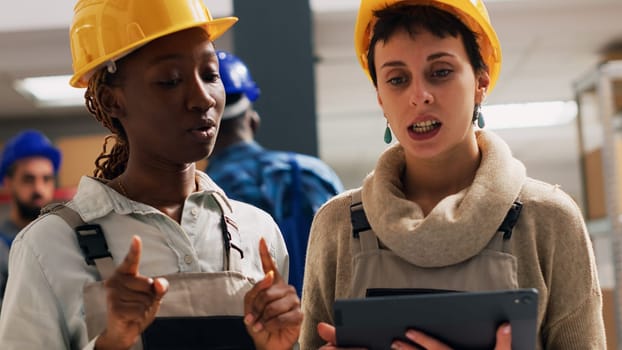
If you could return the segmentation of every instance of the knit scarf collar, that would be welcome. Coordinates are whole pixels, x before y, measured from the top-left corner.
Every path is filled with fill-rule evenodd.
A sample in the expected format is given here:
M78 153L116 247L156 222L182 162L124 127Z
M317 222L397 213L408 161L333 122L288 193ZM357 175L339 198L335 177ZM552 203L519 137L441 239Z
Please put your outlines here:
M421 208L417 204L406 199L400 177L405 166L404 149L398 144L390 147L381 155L374 171L365 178L362 189L363 202L368 221L381 242L398 255L417 266L426 267L436 267L452 265L466 260L478 254L489 242L496 232L519 193L526 178L526 172L522 163L513 157L509 148L501 138L489 132L478 131L476 135L482 158L474 180L470 187L445 198L424 218Z

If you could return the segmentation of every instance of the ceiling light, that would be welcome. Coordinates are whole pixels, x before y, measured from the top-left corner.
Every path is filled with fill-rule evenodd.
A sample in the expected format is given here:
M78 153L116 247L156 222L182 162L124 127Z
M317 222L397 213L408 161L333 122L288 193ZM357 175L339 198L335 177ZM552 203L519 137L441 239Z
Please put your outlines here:
M566 124L572 121L576 118L578 109L575 101L553 101L551 102L542 102L515 104L493 105L485 105L481 108L485 120L486 128L495 129L542 127Z
M49 107L72 106L84 105L84 89L73 88L69 85L70 75L61 75L57 76L30 77L14 81L14 89L26 97L32 99L38 107Z

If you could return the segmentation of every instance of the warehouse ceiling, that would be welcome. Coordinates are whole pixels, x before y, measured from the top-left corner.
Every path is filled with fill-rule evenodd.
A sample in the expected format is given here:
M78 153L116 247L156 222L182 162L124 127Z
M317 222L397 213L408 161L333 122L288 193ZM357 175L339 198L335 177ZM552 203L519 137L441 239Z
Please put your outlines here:
M503 67L496 89L488 98L487 104L566 100L575 99L573 85L602 62L604 50L622 42L622 0L507 0L503 1L485 1L503 47ZM314 52L317 57L316 80L319 141L322 157L337 168L347 185L355 185L370 167L376 155L383 149L382 138L383 119L376 104L374 92L358 65L353 52L352 35L358 0L312 0L314 39ZM72 15L73 0L31 0L12 2L3 6L0 15L0 121L27 118L57 118L85 114L84 107L38 107L33 100L17 92L14 86L15 79L31 76L69 74L71 70L67 29ZM511 144L519 158L535 167L531 174L553 182L567 183L571 193L579 197L575 126L571 124L554 129L499 131ZM208 0L208 5L216 17L231 14L233 10L232 1ZM361 141L369 139L372 149L355 160L351 158ZM231 37L224 37L218 45L226 49L231 42ZM547 147L551 150L549 154L540 150Z

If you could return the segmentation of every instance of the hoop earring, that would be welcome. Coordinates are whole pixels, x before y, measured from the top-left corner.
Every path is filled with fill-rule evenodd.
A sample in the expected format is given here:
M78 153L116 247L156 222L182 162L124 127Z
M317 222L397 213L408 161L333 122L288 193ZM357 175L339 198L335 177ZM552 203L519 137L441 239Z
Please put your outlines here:
M384 141L386 144L390 144L392 141L392 135L388 122L387 123L384 134Z

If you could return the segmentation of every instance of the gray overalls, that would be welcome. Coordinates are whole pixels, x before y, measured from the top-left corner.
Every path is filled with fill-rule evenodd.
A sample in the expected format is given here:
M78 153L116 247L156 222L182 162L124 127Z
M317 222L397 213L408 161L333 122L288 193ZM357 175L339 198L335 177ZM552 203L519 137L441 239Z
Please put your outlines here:
M221 212L221 225L225 247L224 252L224 270L220 272L200 273L177 273L163 276L169 281L169 288L161 303L156 319L145 331L132 350L169 349L254 349L252 339L248 334L243 323L244 308L243 301L245 295L255 283L244 271L245 263L240 245L240 238L236 223L231 217L230 210L218 193L212 193L213 197L219 205ZM83 291L85 318L89 340L93 339L106 328L106 293L103 281L112 276L116 268L99 225L91 225L84 223L78 213L63 205L57 205L47 210L62 217L77 233L79 243L89 265L95 264L100 275L100 281L85 284Z
M496 235L480 253L460 263L448 266L429 268L414 265L383 246L367 221L364 213L360 189L352 193L351 215L355 240L361 244L352 244L353 268L352 282L349 297L356 298L377 295L400 294L412 294L437 291L488 291L518 288L516 258L508 251L512 229L518 218L522 204L516 201L499 229L502 233Z

